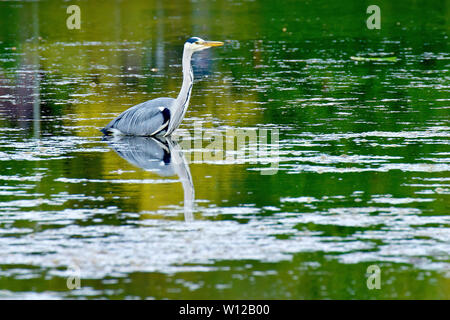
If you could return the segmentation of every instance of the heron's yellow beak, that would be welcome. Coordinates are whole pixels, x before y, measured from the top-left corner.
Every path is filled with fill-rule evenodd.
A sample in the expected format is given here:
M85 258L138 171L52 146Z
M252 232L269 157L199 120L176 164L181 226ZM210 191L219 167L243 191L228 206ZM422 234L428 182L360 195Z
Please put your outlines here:
M205 46L212 47L220 46L224 45L224 43L219 41L205 41L201 44Z

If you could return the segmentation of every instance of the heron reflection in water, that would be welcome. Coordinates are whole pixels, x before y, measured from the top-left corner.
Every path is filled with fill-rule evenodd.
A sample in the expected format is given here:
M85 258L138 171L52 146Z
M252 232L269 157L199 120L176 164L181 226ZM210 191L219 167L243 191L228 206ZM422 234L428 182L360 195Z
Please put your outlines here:
M145 137L123 136L117 137L104 137L116 153L133 165L148 171L154 172L161 176L166 177L177 175L182 183L184 194L184 213L186 221L193 221L193 216L195 193L191 175L189 167L182 150L178 143L169 137Z

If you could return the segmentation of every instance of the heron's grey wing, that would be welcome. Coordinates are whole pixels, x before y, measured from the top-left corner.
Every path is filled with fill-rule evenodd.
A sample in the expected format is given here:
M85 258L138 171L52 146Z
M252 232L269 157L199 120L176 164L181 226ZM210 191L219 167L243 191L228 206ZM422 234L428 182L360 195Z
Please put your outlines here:
M171 98L159 98L147 101L130 108L122 113L108 124L102 131L103 133L114 131L114 129L119 131L123 134L127 135L146 136L155 135L163 131L167 127L170 117L170 107L175 99Z

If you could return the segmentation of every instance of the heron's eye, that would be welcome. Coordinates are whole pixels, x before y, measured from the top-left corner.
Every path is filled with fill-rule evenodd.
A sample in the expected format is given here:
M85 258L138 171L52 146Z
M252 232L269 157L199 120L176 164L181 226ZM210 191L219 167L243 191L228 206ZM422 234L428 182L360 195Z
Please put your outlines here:
M199 44L199 41L196 41L195 44Z

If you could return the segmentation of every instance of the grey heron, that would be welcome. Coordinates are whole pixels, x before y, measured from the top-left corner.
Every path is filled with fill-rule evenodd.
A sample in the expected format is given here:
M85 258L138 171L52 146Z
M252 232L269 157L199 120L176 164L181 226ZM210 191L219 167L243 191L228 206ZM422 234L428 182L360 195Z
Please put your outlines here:
M176 175L182 184L184 192L184 213L186 221L193 221L193 217L195 193L192 178L189 167L182 150L178 143L169 137L166 138L161 136L157 137L125 136L108 136L104 138L106 139L117 154L133 165L138 167L144 170L153 172L163 177L167 177Z
M181 89L176 99L167 97L162 97L147 101L129 108L114 119L105 127L101 131L105 134L117 134L135 136L169 136L180 124L185 114L188 107L192 89L194 77L191 65L191 58L194 53L212 47L223 45L223 42L215 41L207 41L197 37L191 37L185 42L183 51L182 64L183 80Z

